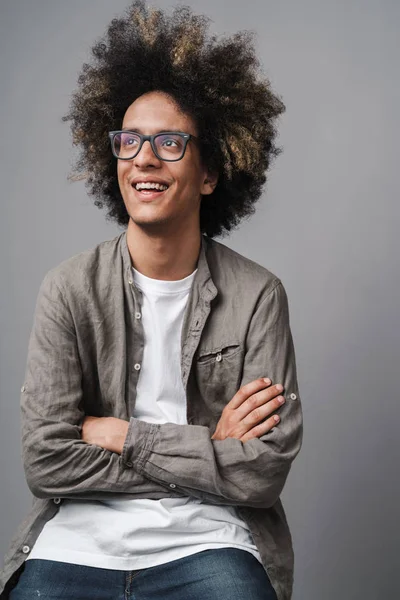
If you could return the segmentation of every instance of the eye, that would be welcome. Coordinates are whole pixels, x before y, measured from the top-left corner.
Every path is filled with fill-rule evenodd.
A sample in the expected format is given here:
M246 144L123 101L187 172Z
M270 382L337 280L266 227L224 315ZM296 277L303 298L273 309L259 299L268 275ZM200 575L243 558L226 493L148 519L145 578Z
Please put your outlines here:
M155 138L157 149L158 147L160 154L165 153L166 156L168 152L171 153L175 156L181 154L183 150L184 144L183 140L181 136L177 134L161 134Z
M133 147L139 143L139 139L137 136L130 134L122 134L121 137L121 146L125 148L128 147Z
M174 146L174 145L177 146L178 144L176 140L172 138L171 138L164 140L162 143L162 145L169 147Z

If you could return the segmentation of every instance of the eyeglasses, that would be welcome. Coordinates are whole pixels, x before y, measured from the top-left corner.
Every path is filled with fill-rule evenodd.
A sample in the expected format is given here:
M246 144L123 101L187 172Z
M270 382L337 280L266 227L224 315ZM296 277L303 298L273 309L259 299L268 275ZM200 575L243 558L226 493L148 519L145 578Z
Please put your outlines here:
M181 160L183 158L189 139L198 139L191 134L179 132L166 132L149 135L143 135L133 131L109 131L109 135L113 155L120 160L132 160L140 151L144 142L149 141L156 157L163 161L172 162Z

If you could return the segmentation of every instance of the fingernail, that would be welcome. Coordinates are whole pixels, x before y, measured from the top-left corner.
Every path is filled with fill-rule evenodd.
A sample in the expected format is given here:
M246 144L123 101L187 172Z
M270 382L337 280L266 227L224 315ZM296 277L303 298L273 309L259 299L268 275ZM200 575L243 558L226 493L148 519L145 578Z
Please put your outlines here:
M270 382L272 381L268 378L264 378L264 381L268 384L272 383Z
M276 387L277 391L281 391L283 390L283 386L281 384L277 384Z
M279 421L279 417L280 416L276 415L275 414L274 419L277 423Z

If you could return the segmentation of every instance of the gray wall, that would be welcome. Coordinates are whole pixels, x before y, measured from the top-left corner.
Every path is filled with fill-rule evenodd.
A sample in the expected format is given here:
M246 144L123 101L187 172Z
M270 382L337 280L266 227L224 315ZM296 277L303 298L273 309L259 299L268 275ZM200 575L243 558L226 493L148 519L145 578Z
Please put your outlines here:
M226 3L221 0L187 0L196 11L208 14L213 20L212 32L229 33L241 29L256 29L259 54L276 91L282 95L288 109L281 121L279 142L285 149L272 168L269 183L255 215L227 238L220 240L280 275L288 291L305 420L303 448L294 464L282 497L292 531L296 558L294 600L377 600L397 598L399 519L398 447L394 436L398 429L399 347L399 188L399 3L394 1L262 1ZM1 117L0 161L2 188L2 209L0 246L1 283L0 440L1 495L0 550L3 555L13 532L30 507L31 497L25 482L20 455L19 398L36 295L44 273L64 259L120 233L88 199L83 183L67 183L66 178L73 157L68 125L61 122L82 63L88 56L88 48L113 16L119 14L128 3L123 0L71 0L67 3L44 0L2 0L0 5ZM172 3L154 0L153 4L168 8ZM15 155L19 144L23 155Z

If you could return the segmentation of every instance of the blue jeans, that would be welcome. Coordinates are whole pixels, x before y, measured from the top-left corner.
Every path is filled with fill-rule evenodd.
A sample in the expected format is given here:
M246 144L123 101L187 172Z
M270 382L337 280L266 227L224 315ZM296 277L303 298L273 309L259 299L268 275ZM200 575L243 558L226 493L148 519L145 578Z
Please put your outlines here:
M188 600L278 600L265 570L258 560L250 553L244 550L233 548L222 548L202 551L167 563L143 569L127 571L105 569L43 559L31 559L26 561L23 570L17 583L10 593L9 600Z

